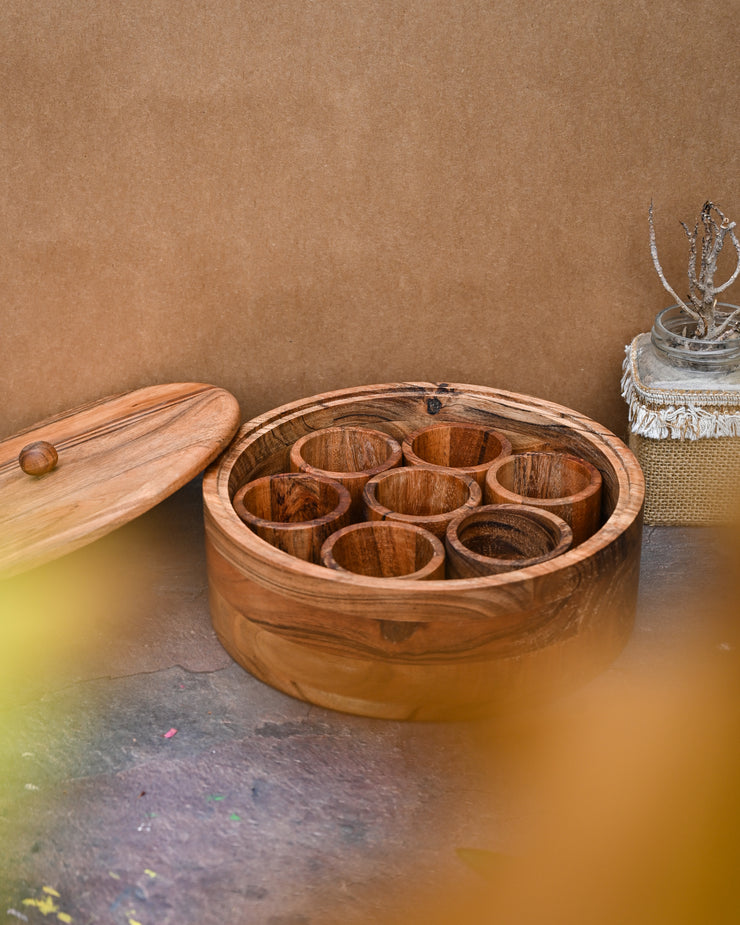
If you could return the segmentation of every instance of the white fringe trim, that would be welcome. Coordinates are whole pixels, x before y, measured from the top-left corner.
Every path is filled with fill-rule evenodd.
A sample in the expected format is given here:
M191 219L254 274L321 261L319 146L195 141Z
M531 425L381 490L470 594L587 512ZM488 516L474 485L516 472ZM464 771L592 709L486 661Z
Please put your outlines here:
M645 390L639 389L634 380L632 345L627 345L621 384L621 393L628 405L630 429L633 434L654 439L686 439L691 440L724 437L740 437L740 408L731 411L725 408L700 407L694 404L671 403L655 405L645 402ZM685 397L678 390L674 397Z

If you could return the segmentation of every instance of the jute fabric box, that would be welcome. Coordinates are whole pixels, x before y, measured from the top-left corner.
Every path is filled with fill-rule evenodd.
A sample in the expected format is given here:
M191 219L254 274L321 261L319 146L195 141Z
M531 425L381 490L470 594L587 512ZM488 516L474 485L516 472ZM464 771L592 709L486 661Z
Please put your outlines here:
M627 348L623 367L622 394L629 406L629 444L643 470L646 481L644 523L656 525L714 525L736 520L740 511L740 369L729 372L699 371L676 367L663 360L652 345L650 335L645 333L636 336Z

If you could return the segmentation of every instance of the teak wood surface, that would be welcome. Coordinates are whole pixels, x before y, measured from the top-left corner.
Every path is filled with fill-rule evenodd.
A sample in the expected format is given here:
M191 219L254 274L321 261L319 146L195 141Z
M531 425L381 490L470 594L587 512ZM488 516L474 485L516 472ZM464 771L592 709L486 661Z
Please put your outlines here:
M510 455L511 445L504 435L488 427L475 424L457 422L453 424L437 422L407 436L402 444L404 460L408 466L428 465L465 473L474 477L482 489L488 469L496 459Z
M203 487L210 603L215 631L231 655L258 678L298 698L334 709L387 718L440 719L476 715L569 688L604 668L624 646L632 627L638 585L644 481L638 464L626 446L604 427L575 412L546 401L479 386L398 382L322 394L275 409L244 425L225 455L206 472ZM591 538L557 558L522 570L478 578L423 582L349 575L295 559L261 541L241 523L231 503L236 489L249 479L289 469L290 446L307 432L352 423L381 429L399 440L434 420L482 423L504 432L515 452L549 449L570 452L595 464L603 476L601 527Z
M460 511L473 509L482 501L482 492L477 480L463 472L456 472L445 469L426 467L420 465L391 469L370 479L363 490L363 505L366 520L379 521L385 520L414 524L428 530L444 541L447 525Z
M316 433L308 433L297 440L290 449L290 469L326 477L340 481L350 492L352 499L351 515L354 520L362 519L363 501L362 497L363 489L369 479L382 472L400 465L402 458L402 450L400 444L390 436L373 428L344 425L322 429Z
M445 538L448 577L464 578L496 574L515 568L531 567L539 562L561 555L571 547L573 539L572 530L566 522L549 511L520 504L497 504L483 506L456 516L449 526Z
M553 453L529 452L494 461L485 478L485 498L487 504L523 504L542 508L564 519L573 530L573 545L579 545L599 528L602 508L601 496L602 478L598 468L589 462L566 453Z
M343 484L324 477L303 472L293 472L265 476L247 483L238 490L233 499L234 508L246 525L267 542L291 554L307 561L320 562L322 544L331 534L350 523L351 494Z
M103 535L148 510L194 477L226 447L239 426L240 414L237 401L228 391L202 383L178 383L152 386L107 398L61 414L0 442L0 577L7 577L61 556ZM46 441L56 449L59 459L54 469L40 476L28 475L18 463L22 448L36 441Z
M439 580L445 577L445 550L440 540L427 530L413 524L390 521L369 521L354 524L339 530L327 539L323 546L321 558L324 565L331 568L344 570L353 574L381 578L404 578L416 580Z

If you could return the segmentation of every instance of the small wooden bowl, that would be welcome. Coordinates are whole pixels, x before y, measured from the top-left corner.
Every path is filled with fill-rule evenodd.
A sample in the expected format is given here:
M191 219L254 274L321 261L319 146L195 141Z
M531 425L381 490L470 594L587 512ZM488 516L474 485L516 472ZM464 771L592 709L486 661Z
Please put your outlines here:
M445 569L445 551L442 542L435 536L422 528L409 524L387 521L360 523L348 526L332 534L323 544L321 558L324 565L329 568L367 577L420 580L443 579Z
M210 608L216 634L233 658L253 674L282 691L316 705L374 717L437 720L485 715L564 693L603 670L626 645L633 623L638 589L644 484L641 470L630 450L610 430L578 413L545 400L475 385L395 383L359 387L312 396L270 411L244 424L227 451L204 475L203 492ZM400 442L418 429L439 422L478 424L503 432L515 452L554 451L574 454L596 466L603 478L601 528L589 539L555 559L517 570L478 578L426 581L352 575L295 558L261 541L240 522L231 501L243 482L288 469L290 447L306 434L341 424L379 428Z
M362 490L369 479L381 472L399 465L402 457L401 445L391 436L381 431L364 427L344 426L324 428L304 435L295 442L290 451L290 467L292 471L300 471L323 476L339 481L349 489L352 499L352 519L360 519L362 515Z
M284 473L260 478L245 484L234 495L233 506L240 519L257 535L271 545L303 560L319 563L322 544L332 532L350 523L351 498L348 490L340 483L327 478L300 473Z
M571 529L563 519L543 509L517 504L484 506L457 516L449 524L445 540L447 555L447 578L469 578L497 574L515 569L527 568L552 559L566 552L571 546L573 537Z
M437 423L410 434L402 443L404 459L408 466L424 465L463 472L474 477L482 488L487 471L494 461L511 453L511 444L502 432L481 425L460 423Z
M512 456L494 462L486 476L485 499L488 504L525 504L546 509L564 519L572 527L574 547L581 544L600 528L602 478L598 469L587 461L566 453L546 452L532 452Z
M418 525L443 540L450 521L459 513L478 507L482 498L482 492L476 480L462 472L452 471L423 466L393 468L368 480L363 492L364 513L367 520L376 521L386 520Z

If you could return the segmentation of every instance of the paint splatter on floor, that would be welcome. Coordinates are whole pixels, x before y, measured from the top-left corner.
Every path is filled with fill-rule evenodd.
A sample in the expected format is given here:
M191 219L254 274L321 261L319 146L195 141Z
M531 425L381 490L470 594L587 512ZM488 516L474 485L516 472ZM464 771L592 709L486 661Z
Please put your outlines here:
M36 908L44 917L52 915L55 915L57 920L65 925L69 925L73 922L73 918L68 914L60 910L59 906L55 900L62 898L57 890L49 886L44 886L41 891L46 895L41 898L36 898L30 897L23 900L22 905L28 908ZM29 919L23 917L26 921Z

